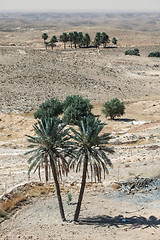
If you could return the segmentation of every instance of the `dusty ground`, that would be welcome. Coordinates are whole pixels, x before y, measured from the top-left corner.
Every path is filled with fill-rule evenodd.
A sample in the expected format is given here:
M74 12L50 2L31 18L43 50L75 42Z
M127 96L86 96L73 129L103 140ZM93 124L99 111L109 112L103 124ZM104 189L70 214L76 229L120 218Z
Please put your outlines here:
M115 154L110 156L114 166L105 180L100 184L86 187L79 225L68 222L61 224L56 197L42 197L21 208L12 216L0 225L0 238L4 240L11 239L65 239L110 239L130 239L159 240L160 230L160 215L159 211L160 201L159 191L152 191L148 193L137 193L133 195L122 194L109 186L112 182L130 179L135 176L159 178L160 174L160 89L160 60L147 57L150 51L160 51L159 39L156 31L148 32L139 32L140 28L148 26L145 18L137 27L133 27L134 20L133 16L127 20L132 30L126 30L125 25L121 30L116 28L117 20L111 22L114 28L104 25L86 26L82 24L75 29L79 31L88 32L93 35L98 31L106 31L112 39L115 35L118 39L118 48L82 49L72 49L63 50L63 45L59 44L53 51L44 49L41 37L42 32L47 31L50 37L55 34L59 35L64 31L73 31L74 27L70 24L66 25L57 23L58 29L54 26L54 32L50 26L44 24L31 26L18 23L11 25L10 20L4 24L1 20L0 59L0 139L0 195L8 191L16 185L28 181L27 171L28 167L24 154L26 150L26 141L25 134L33 134L32 125L34 124L33 113L40 103L50 97L55 97L63 100L68 94L80 94L89 98L94 105L94 114L101 114L102 105L106 100L117 97L125 101L126 112L121 120L113 121L107 120L101 115L101 120L107 122L103 132L110 132L113 138L111 142L115 149ZM66 203L67 195L63 193L64 204L67 219L72 220L77 199L80 180L80 174L71 173L68 178L64 178L63 183L68 184L75 181L77 188L71 188L72 200L71 206ZM141 57L125 56L124 50L137 46L141 52ZM159 27L159 22L155 20L152 30ZM35 174L31 176L31 180L38 180L38 176ZM9 29L14 26L20 29ZM10 46L10 43L15 43L15 46Z

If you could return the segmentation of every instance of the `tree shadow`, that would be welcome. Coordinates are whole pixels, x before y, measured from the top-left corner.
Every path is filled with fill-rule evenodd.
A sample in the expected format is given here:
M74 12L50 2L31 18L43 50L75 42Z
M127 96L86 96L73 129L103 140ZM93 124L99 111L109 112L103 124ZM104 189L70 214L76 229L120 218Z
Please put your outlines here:
M104 215L102 216L96 216L92 218L86 218L81 220L80 223L80 224L85 225L95 225L101 227L109 227L113 226L118 228L121 226L129 226L129 227L134 229L136 228L140 228L144 229L153 227L154 228L159 228L160 224L160 219L157 219L155 216L151 215L148 219L142 216L134 216L125 218L123 215L119 215L114 217Z
M109 49L115 49L119 47L113 46L105 46L107 47L102 47L106 49L106 48Z
M135 119L123 118L119 118L117 119L113 119L113 121L117 121L121 122L121 121L125 122L129 122L136 121Z

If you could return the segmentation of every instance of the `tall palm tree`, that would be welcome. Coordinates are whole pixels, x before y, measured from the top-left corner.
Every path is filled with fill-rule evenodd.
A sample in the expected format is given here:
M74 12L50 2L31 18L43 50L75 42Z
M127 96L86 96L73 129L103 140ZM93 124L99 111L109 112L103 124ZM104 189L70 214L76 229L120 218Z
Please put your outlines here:
M101 181L101 173L103 169L104 175L105 178L105 173L108 173L107 165L112 166L112 164L108 157L107 158L106 152L113 153L113 149L106 146L110 138L109 134L105 134L99 135L105 124L101 123L99 119L97 119L92 116L89 116L85 117L78 123L79 131L78 131L73 128L71 128L71 132L70 136L72 140L71 144L72 144L73 147L75 152L75 158L71 158L69 162L71 169L72 167L76 169L76 173L80 169L83 164L83 170L81 186L77 206L74 217L74 221L77 221L80 213L81 205L85 187L86 181L87 171L89 174L89 169L91 173L91 178L93 177L98 179L98 181Z
M69 40L71 43L71 47L72 49L73 37L73 32L69 32L68 36Z
M78 41L77 39L79 47L81 47L82 44L83 34L82 32L78 32Z
M62 175L63 174L67 174L68 172L68 163L65 159L65 155L67 155L68 147L68 129L65 129L65 125L63 124L62 124L61 120L54 117L52 118L48 118L39 120L38 123L33 126L36 134L36 136L31 136L27 135L28 139L27 140L32 144L27 147L33 148L32 150L27 152L26 154L33 154L31 155L33 156L29 157L28 162L30 165L28 172L30 173L32 169L35 169L34 172L39 168L42 163L46 163L47 158L49 162L51 167L54 180L56 189L60 212L62 220L64 221L66 220L64 212L62 200L61 196L59 183L59 179Z
M48 34L47 33L43 33L42 36L43 41L44 39L44 44L47 51L48 44L49 43L45 41L48 39Z
M87 48L88 48L91 41L90 36L87 32L85 35L85 40Z
M90 37L88 33L86 33L83 37L81 41L81 46L86 47L88 48L91 40L90 41Z
M42 40L43 38L44 42L48 39L48 34L47 33L43 33L42 36Z
M68 35L65 31L61 36L60 34L60 42L61 40L64 44L64 49L66 49L66 44L69 39Z
M104 32L102 32L101 37L101 42L103 45L105 49L106 46L108 42L109 44L110 39L109 41L109 36Z
M73 34L73 39L74 47L77 48L78 40L78 32L74 31Z
M94 40L94 41L96 48L100 48L99 47L101 43L101 40L102 36L100 32L97 32L95 37Z
M54 35L51 39L49 43L52 49L53 49L54 46L56 46L55 43L58 42L57 37Z

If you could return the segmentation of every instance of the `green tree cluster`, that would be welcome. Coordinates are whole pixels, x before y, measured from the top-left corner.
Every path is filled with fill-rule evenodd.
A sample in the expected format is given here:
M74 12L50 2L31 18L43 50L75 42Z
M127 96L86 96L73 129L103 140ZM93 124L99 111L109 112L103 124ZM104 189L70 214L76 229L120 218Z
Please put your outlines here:
M74 47L77 48L77 44L79 48L84 47L86 47L87 48L91 46L91 38L89 34L87 33L83 34L82 32L73 31L75 32L71 32L67 33L65 32L59 36L59 41L65 43L64 44L64 49L66 49L66 46L67 42L70 42L71 49L72 48L74 44ZM98 48L102 43L105 48L108 42L109 43L110 42L109 37L105 32L99 33L101 32L97 32L94 39L93 43L94 44L92 45ZM55 45L56 47L55 43L58 42L58 40L56 36L53 36L49 42L46 42L47 38L48 40L48 35L45 33L42 34L42 38L44 41L45 47L51 46L52 50ZM115 37L111 40L113 44L117 44L117 40Z
M51 98L50 100L46 100L46 101L39 105L39 107L35 113L34 112L34 117L39 119L51 117L57 117L62 114L63 114L63 118L62 119L64 123L69 124L77 124L75 123L81 119L81 118L85 116L92 115L91 112L91 111L93 107L90 103L89 99L86 99L81 96L77 95L70 95L72 96L67 96L63 103L62 101L61 103L58 99Z
M93 107L90 103L89 99L85 99L81 96L77 95L73 95L71 96L67 96L64 102L63 103L63 114L64 112L63 119L61 120L67 124L76 124L78 120L79 121L80 121L82 117L86 116L91 115L91 110Z

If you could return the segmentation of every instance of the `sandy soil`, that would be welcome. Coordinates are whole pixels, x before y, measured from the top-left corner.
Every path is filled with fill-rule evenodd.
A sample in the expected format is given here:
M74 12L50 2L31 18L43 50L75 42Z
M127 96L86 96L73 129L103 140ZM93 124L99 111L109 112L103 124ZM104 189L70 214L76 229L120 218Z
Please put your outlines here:
M81 211L79 224L72 223L81 178L81 174L71 173L67 178L63 178L63 184L67 186L75 181L75 186L69 188L72 194L72 204L66 204L67 194L63 192L64 205L68 222L62 223L60 219L56 196L40 197L23 206L19 207L10 218L0 224L0 239L4 240L27 239L42 240L93 239L123 239L127 240L131 239L159 240L160 232L160 215L159 211L160 201L160 190L138 193L131 195L124 194L111 187L112 183L137 177L160 178L160 173L160 86L160 60L146 57L152 51L159 51L159 40L156 32L141 32L136 29L128 30L124 29L110 28L106 25L100 27L103 32L106 26L109 36L118 38L118 48L82 49L70 49L69 45L65 51L60 43L53 51L49 49L45 51L40 34L47 29L50 36L54 34L52 28L42 24L37 27L29 25L22 30L23 25L17 24L22 29L11 31L2 31L0 42L0 160L0 195L10 191L15 186L28 181L27 169L28 171L27 158L24 154L27 150L25 134L33 134L33 125L35 121L33 113L40 103L48 98L55 97L62 100L69 94L79 94L89 98L94 105L94 113L100 115L101 120L107 123L103 131L111 133L112 137L111 144L115 149L115 153L109 156L115 168L109 170L109 176L99 184L87 185ZM124 117L112 122L101 115L102 104L113 96L125 101L126 111ZM124 56L124 50L137 46L140 50L141 57ZM88 32L92 34L99 30L98 26L88 26L82 25L77 27L78 31ZM73 26L62 23L57 31L57 35L61 34L64 30L68 32L73 30ZM1 30L8 29L9 25L1 21ZM37 173L31 175L31 181L38 181ZM10 45L15 42L15 46Z

